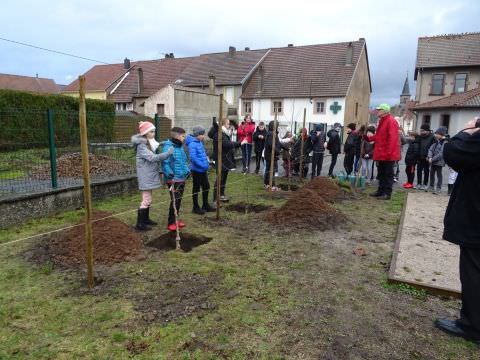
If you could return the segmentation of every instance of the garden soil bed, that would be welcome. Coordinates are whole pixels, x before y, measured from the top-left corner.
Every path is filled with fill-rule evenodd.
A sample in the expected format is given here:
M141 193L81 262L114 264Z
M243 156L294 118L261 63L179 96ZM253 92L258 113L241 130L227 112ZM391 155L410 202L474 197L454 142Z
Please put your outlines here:
M259 204L253 204L241 202L240 203L232 204L225 207L226 211L233 211L242 213L249 212L259 213L270 209L272 206L263 205Z
M155 248L162 251L168 251L176 249L176 232L169 232L164 234L163 234L147 243L147 246ZM187 233L181 232L180 235L181 240L180 243L181 250L188 252L194 248L208 243L212 240L212 238L199 235L195 235Z

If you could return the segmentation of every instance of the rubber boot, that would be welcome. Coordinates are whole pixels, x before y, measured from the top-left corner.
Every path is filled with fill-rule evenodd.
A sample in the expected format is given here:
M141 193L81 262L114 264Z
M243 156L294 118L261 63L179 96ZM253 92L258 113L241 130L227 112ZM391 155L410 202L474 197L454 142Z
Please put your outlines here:
M144 208L139 208L137 214L137 223L135 227L137 231L148 231L152 228L145 223L148 209Z
M215 207L210 204L209 205L208 199L209 193L208 191L204 191L202 194L202 198L203 204L202 209L206 212L212 212L216 211L216 205Z
M149 214L150 208L147 208L146 211L146 218L144 222L147 225L154 226L158 225L158 223L153 221L150 219Z

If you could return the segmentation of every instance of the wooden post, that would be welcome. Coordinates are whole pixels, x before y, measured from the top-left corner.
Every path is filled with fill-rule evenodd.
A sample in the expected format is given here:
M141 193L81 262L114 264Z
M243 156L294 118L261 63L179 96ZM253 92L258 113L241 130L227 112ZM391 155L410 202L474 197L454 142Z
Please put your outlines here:
M88 285L90 289L94 287L93 264L93 249L92 226L92 213L91 194L90 183L89 164L88 141L86 114L85 89L85 77L80 75L79 80L79 120L81 145L82 163L84 187L85 226L86 250Z
M176 245L176 250L181 250L181 246L180 243L181 239L180 236L180 232L178 222L178 211L176 206L175 187L173 182L172 184L169 190L170 190L172 204L174 211L176 230L176 239L175 237Z
M272 143L271 160L269 172L269 191L272 191L273 183L274 169L275 151L277 132L277 111L275 111L274 117L274 121L272 137Z
M303 130L305 129L306 117L306 108L304 108L303 123L303 124L300 135L301 137L301 147L300 165L300 179L302 179L304 174L303 173L304 154L304 141Z
M220 200L221 188L222 166L222 149L223 131L222 127L223 121L223 94L220 94L219 99L220 102L219 107L219 116L217 138L217 174L216 205L216 220L220 220Z

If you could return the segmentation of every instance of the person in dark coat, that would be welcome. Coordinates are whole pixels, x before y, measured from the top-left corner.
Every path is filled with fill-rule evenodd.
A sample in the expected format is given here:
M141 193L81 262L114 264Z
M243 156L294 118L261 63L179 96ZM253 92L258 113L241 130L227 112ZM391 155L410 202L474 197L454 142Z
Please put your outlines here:
M416 132L410 132L407 140L408 146L407 151L405 157L405 163L406 167L405 170L407 177L407 182L403 184L403 187L407 189L413 188L413 184L415 175L415 168L419 158L420 146L418 140L417 142L418 136Z
M233 154L235 148L240 147L240 143L231 141L230 134L230 121L227 117L222 120L222 170L220 188L220 201L226 202L230 200L225 195L225 190L228 174L230 170L236 167ZM218 170L218 126L215 121L212 127L209 131L208 135L213 141L213 152L212 157L217 165L217 172ZM216 201L217 189L217 182L215 182L213 196L213 200Z
M349 175L353 172L354 168L354 163L356 151L358 140L358 135L356 131L356 124L350 123L347 127L347 137L345 141L344 148L344 166L345 172Z
M324 155L325 149L326 138L325 134L320 125L317 125L314 132L310 136L310 140L312 144L313 155L312 162L312 170L311 177L312 179L317 176L320 176L323 164Z
M419 159L417 165L417 184L416 188L419 190L428 190L428 185L430 170L430 164L427 159L429 150L431 146L434 142L434 137L431 130L429 124L422 124L421 127L420 134L417 139L419 146Z
M340 135L341 127L340 123L335 123L332 129L327 132L328 141L327 142L327 148L331 155L331 161L329 169L328 176L333 177L333 171L335 167L337 161L338 155L341 151L341 142Z
M308 129L304 128L300 130L300 135L294 144L291 151L292 157L293 166L294 174L300 174L300 176L305 178L308 173L308 164L310 161L309 153L312 151L312 143L308 134ZM302 156L302 137L303 139L303 158L302 165L303 169L300 172L300 164Z
M268 131L265 142L265 162L264 185L265 188L269 188L270 172L273 166L272 190L279 190L275 185L275 177L274 175L277 170L278 162L279 157L281 149L281 144L280 140L278 136L278 121L275 127L275 120L271 120L268 126ZM271 161L271 156L273 147L273 136L275 136L274 160L273 165ZM274 135L274 130L276 131Z
M264 122L260 122L255 131L253 134L254 148L255 155L256 159L256 163L255 174L258 174L260 169L260 164L262 161L262 153L264 149L267 132Z
M440 329L452 335L461 337L475 342L480 345L480 216L480 116L467 123L466 129L454 136L444 146L443 154L445 162L459 174L456 180L445 214L443 239L460 246L460 278L462 290L462 306L459 320L436 319L435 325Z

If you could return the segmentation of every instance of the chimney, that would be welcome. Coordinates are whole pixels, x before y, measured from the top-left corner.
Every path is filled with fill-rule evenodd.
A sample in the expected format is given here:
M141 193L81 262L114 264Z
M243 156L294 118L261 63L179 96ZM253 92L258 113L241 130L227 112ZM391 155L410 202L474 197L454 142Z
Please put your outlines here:
M353 65L353 47L352 42L350 42L347 47L346 53L345 64L346 66L350 66Z
M215 94L216 92L216 77L214 75L210 75L209 78L209 90L211 94Z
M167 52L165 55L165 59L171 58L170 57L168 53Z
M263 91L264 85L264 70L263 66L260 66L258 70L259 77L258 84L258 91L261 92Z
M288 44L288 47L293 47L295 45L291 44Z
M128 70L128 68L129 70L131 66L130 61L128 58L125 58L124 61L124 69Z
M142 68L138 68L138 85L137 92L138 94L142 94L144 89L144 81L143 72Z
M245 47L245 51L249 51L250 49L250 47Z
M365 42L365 38L361 37L360 39L359 37L359 41L361 41Z
M229 49L229 56L233 58L234 57L236 52L236 48L232 46L230 46Z

